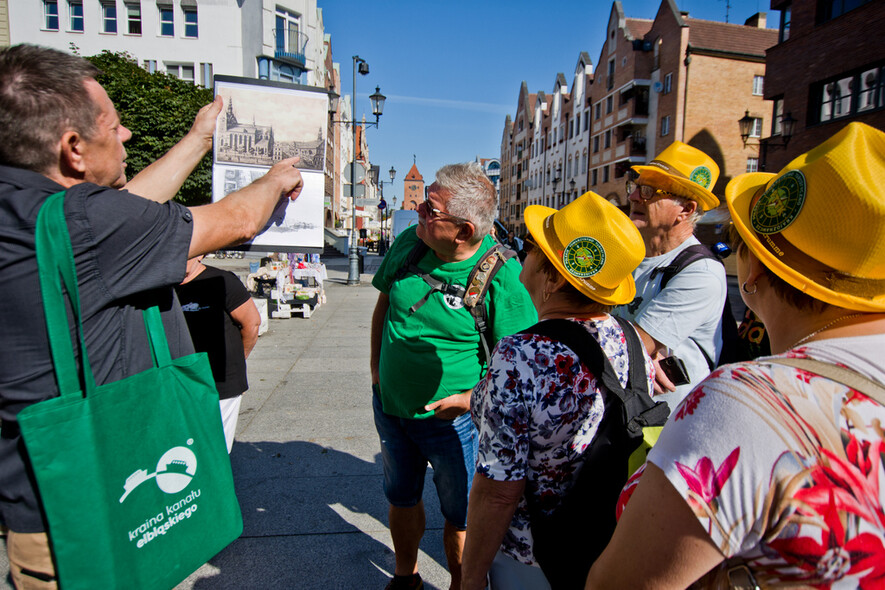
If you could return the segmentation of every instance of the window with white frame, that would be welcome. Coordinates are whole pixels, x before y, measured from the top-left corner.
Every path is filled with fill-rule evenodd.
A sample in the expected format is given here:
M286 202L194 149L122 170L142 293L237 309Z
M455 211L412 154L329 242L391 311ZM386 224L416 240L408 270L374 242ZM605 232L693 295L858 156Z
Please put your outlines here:
M782 134L782 122L784 105L783 96L778 98L774 99L773 111L772 128L771 134L774 136Z
M747 159L746 168L746 172L749 173L754 172L758 172L759 166L759 159L756 157L751 157Z
M587 164L587 152L585 148L581 160L581 175L586 174Z
M182 80L192 83L194 82L195 69L193 64L174 64L167 63L166 66L167 74L178 77Z
M101 32L109 34L117 34L117 10L115 2L101 2L102 20L102 27Z
M52 30L56 31L59 30L59 17L58 4L57 0L43 0L44 24L44 30Z
M672 90L672 73L665 74L663 85L663 91L662 89L663 94L669 94Z
M187 38L198 38L198 14L196 6L190 7L182 8L184 19L184 36Z
M131 35L142 35L142 16L140 3L126 3L125 6L127 17L127 33Z
M84 21L83 4L82 0L68 0L69 22L69 30L73 32L84 32Z
M756 96L762 96L763 94L764 76L759 75L755 75L753 79L753 85L752 94Z
M159 15L159 25L160 23L159 32L160 36L170 37L174 37L174 11L172 5L158 5Z
M661 121L661 136L667 136L670 132L670 115L663 117Z
M750 133L749 137L756 138L760 138L762 132L763 118L753 118L752 124L750 129Z
M299 38L299 16L281 8L277 8L275 17L276 29L276 48L278 52L297 54L301 53ZM522 130L522 121L520 121L520 126L519 130Z
M152 74L157 71L157 60L144 60L144 66L145 70Z

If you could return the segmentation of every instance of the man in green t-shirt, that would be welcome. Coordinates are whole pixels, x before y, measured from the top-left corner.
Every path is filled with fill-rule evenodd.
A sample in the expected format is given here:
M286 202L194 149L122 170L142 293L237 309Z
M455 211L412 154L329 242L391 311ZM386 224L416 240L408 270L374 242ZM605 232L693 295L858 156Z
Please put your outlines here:
M496 244L490 233L496 210L495 189L478 164L458 164L441 167L418 210L419 223L398 235L372 282L380 292L372 320L371 365L376 426L380 435L385 478L384 490L390 504L389 517L396 558L395 576L386 588L395 590L424 587L417 570L418 546L424 531L423 485L427 462L431 464L445 522L443 542L454 589L460 588L461 555L465 538L467 498L475 468L477 435L469 417L471 391L486 370L480 335L473 319L460 297L434 291L420 274L400 272L419 239L429 247L417 265L422 272L442 282L466 286L467 278L481 256ZM513 257L494 276L485 299L493 341L526 328L537 322L536 310L519 280L520 266ZM422 306L414 305L427 296Z

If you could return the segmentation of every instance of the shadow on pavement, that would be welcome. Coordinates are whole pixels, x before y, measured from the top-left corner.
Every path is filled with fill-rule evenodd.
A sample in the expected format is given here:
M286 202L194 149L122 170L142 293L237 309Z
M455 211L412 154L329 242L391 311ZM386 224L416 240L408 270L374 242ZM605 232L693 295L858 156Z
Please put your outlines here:
M209 562L186 587L198 589L243 588L275 588L319 589L384 588L395 566L387 522L387 502L383 495L380 454L376 454L374 463L310 442L236 442L231 456L237 492L244 518L244 534ZM446 562L442 544L442 522L429 469L425 484L427 530L420 548L426 553L418 567L444 568ZM427 589L436 587L425 580Z

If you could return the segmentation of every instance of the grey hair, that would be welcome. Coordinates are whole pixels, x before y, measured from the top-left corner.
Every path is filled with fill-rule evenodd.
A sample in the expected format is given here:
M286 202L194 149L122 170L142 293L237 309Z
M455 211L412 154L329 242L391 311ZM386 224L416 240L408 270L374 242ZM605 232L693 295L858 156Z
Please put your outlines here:
M84 83L100 74L100 70L85 59L52 49L26 44L0 49L0 164L46 173L58 161L55 146L65 131L74 130L86 139L91 139L96 131L96 123L100 110L88 93Z
M474 162L445 165L436 172L436 183L449 194L446 208L450 214L469 220L475 226L475 233L470 243L476 243L482 240L491 230L496 214L496 192L494 186L486 175L481 164Z
M705 212L704 211L698 202L688 198L676 195L672 195L671 198L677 202L684 206L693 201L697 205L694 212L685 221L690 224L692 228L695 228L700 219L702 218Z

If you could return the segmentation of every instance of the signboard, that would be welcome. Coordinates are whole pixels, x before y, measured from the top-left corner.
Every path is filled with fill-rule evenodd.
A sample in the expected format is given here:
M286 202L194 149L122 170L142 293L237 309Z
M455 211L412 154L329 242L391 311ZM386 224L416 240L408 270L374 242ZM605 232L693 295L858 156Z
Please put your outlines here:
M214 76L215 94L223 97L224 105L217 122L214 140L213 183L213 201L217 201L257 180L276 162L294 156L300 156L299 168L304 182L303 190L295 202L282 197L265 227L251 242L238 247L247 249L299 252L321 252L323 245L324 168L328 111L328 94L322 89L280 82L228 76Z
M355 205L364 207L373 206L377 206L379 209L384 208L380 206L381 201L379 199L357 198L355 200Z

